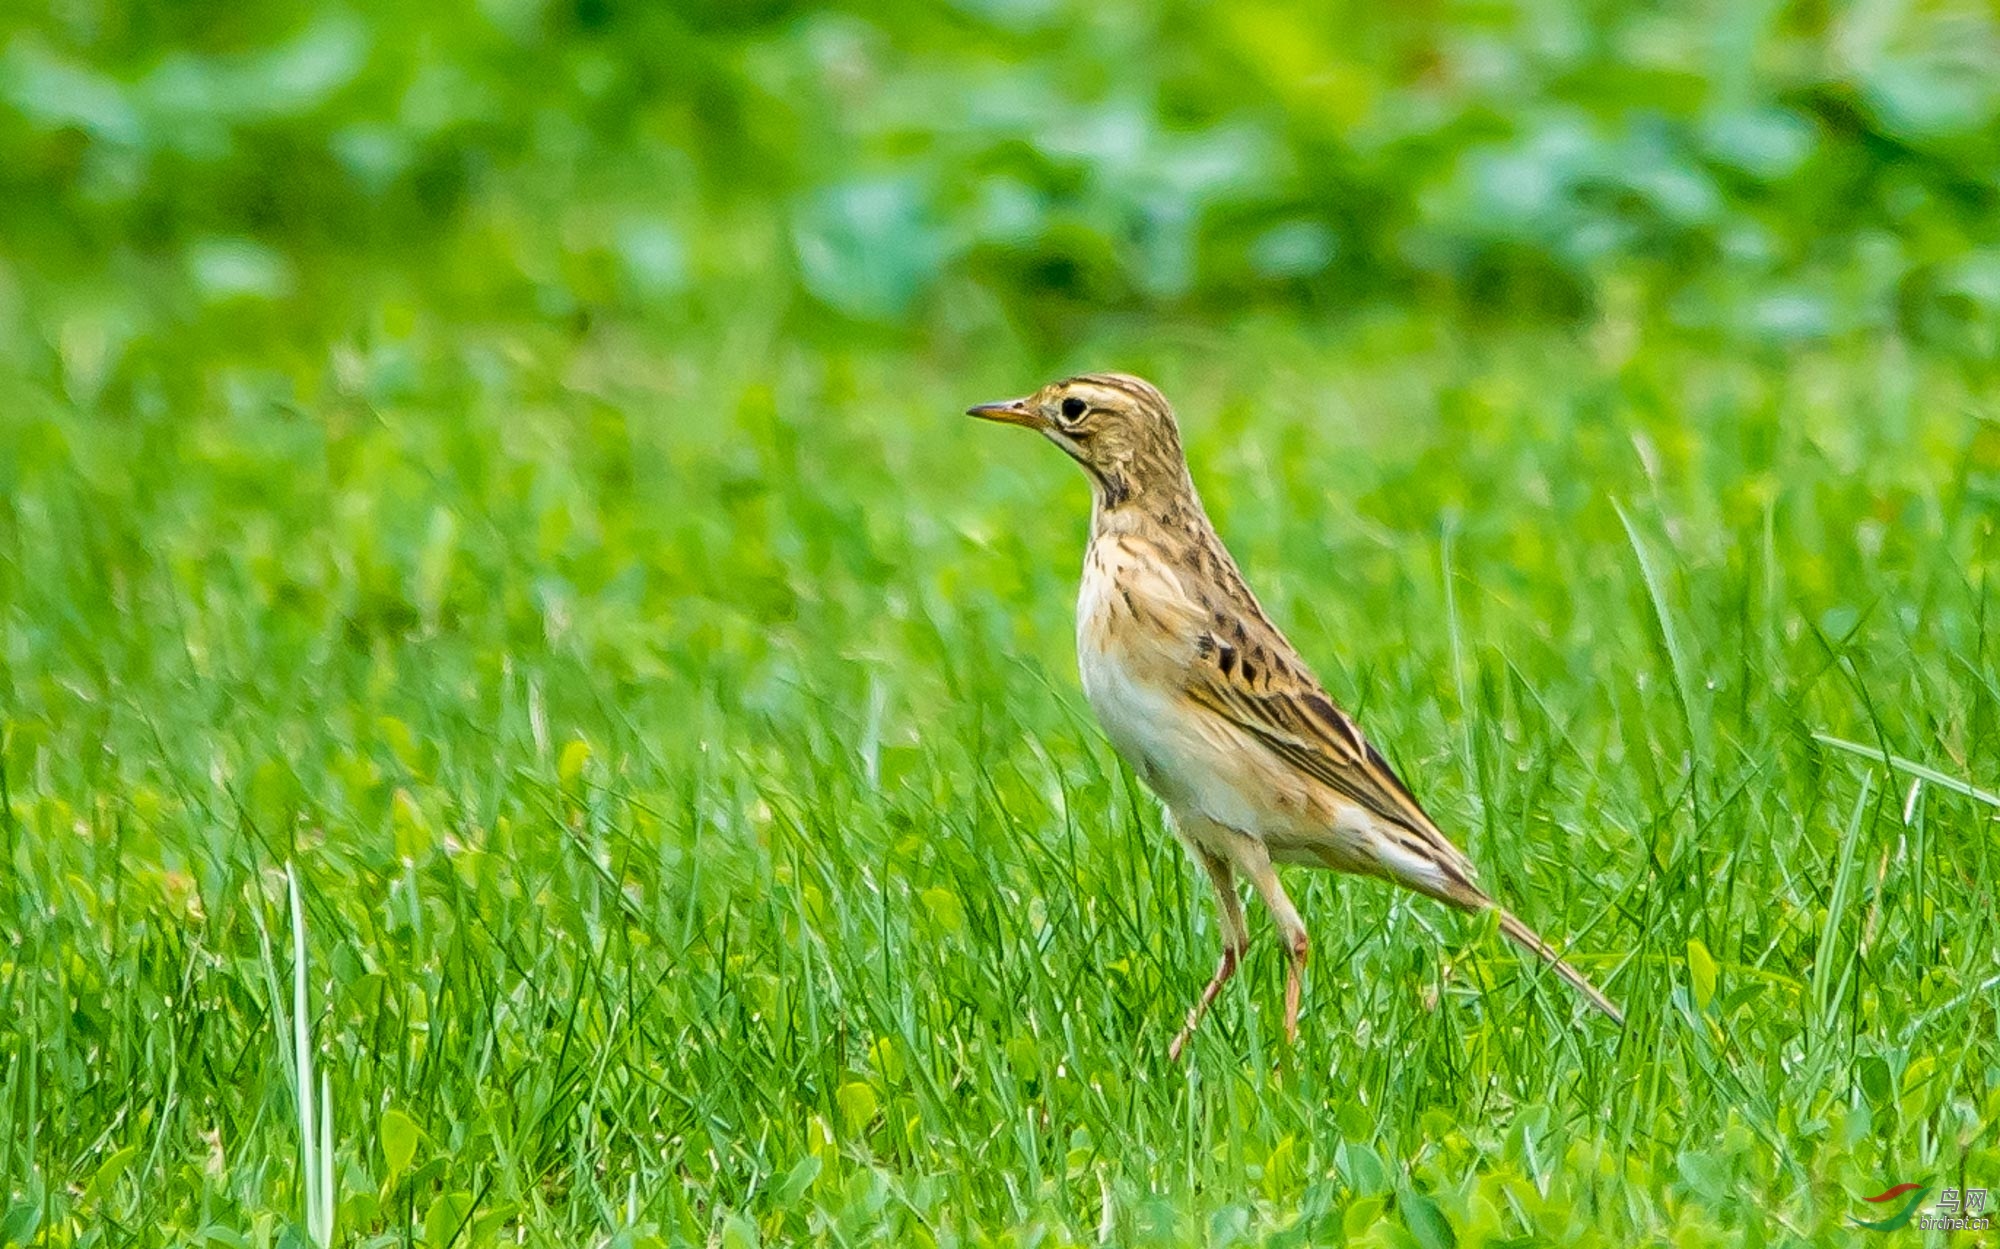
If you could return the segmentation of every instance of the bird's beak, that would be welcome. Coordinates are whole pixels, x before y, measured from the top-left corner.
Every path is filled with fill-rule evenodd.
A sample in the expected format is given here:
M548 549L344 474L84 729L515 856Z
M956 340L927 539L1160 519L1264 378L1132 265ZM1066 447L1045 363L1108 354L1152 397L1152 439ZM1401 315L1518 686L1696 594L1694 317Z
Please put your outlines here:
M1042 428L1043 422L1027 399L1019 399L975 405L967 410L968 415L982 419L1037 429Z

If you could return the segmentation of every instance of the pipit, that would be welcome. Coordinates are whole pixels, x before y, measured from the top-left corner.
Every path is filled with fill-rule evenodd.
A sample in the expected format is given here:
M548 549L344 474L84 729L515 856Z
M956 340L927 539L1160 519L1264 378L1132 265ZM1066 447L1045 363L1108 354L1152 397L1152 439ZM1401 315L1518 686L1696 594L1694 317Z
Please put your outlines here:
M1079 596L1076 633L1081 677L1088 700L1118 752L1166 806L1173 829L1212 885L1221 928L1221 960L1168 1051L1175 1061L1245 954L1248 937L1234 880L1246 875L1270 912L1289 953L1284 1022L1287 1041L1295 1041L1309 935L1275 868L1282 863L1381 877L1467 912L1494 911L1505 935L1546 962L1598 1008L1622 1025L1620 1011L1538 934L1480 889L1471 860L1450 842L1351 718L1339 708L1261 607L1205 513L1188 471L1173 410L1155 387L1131 375L1098 372L1052 383L1023 399L973 406L969 415L1037 430L1085 468L1093 490L1092 525Z

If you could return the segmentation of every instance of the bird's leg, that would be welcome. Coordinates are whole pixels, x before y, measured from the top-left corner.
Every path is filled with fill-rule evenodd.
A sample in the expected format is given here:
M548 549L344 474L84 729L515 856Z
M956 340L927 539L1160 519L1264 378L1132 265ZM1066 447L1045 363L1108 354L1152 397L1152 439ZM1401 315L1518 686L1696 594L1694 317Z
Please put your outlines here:
M1265 854L1259 853L1256 863L1244 865L1256 889L1270 911L1290 957L1285 998L1285 1030L1288 1043L1295 1043L1303 973L1308 960L1310 941L1306 927L1284 889L1276 870Z
M1234 885L1234 872L1227 861L1196 846L1193 853L1205 870L1213 888L1221 927L1222 949L1216 972L1190 1011L1185 1025L1168 1048L1170 1061L1178 1061L1199 1023L1224 986L1233 975L1247 946L1247 929Z
M1309 937L1302 925L1290 937L1291 952L1286 991L1285 1029L1288 1044L1296 1044L1298 1028L1297 1024L1302 986L1303 973L1307 964L1309 951Z

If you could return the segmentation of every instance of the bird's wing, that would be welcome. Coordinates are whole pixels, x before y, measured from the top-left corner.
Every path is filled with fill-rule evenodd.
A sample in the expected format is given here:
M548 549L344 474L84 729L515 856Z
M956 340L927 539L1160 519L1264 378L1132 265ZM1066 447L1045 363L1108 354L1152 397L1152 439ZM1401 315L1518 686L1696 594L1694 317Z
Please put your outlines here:
M1201 659L1190 670L1186 693L1193 702L1236 726L1291 767L1359 805L1385 823L1405 846L1441 868L1453 885L1478 893L1473 865L1442 833L1379 752L1366 740L1356 723L1331 700L1275 630L1253 628L1248 635L1211 633L1197 649Z

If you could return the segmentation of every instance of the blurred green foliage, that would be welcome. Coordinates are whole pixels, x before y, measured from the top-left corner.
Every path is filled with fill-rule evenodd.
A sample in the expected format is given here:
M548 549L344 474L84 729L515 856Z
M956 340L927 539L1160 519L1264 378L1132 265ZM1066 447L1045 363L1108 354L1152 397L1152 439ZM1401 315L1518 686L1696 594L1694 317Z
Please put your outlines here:
M843 320L909 330L993 301L1032 335L1062 337L1082 312L1163 308L1214 316L1261 304L1336 312L1384 302L1569 321L1636 306L1692 329L1780 343L1887 327L1990 364L2000 327L2000 20L1982 3L1571 5L1538 2L1088 5L1026 0L860 4L503 0L299 5L20 0L0 20L0 247L34 303L84 274L135 298L114 338L190 323L216 304L270 302L291 322L369 307L384 273L465 314L689 316L730 301L732 288L797 293Z

